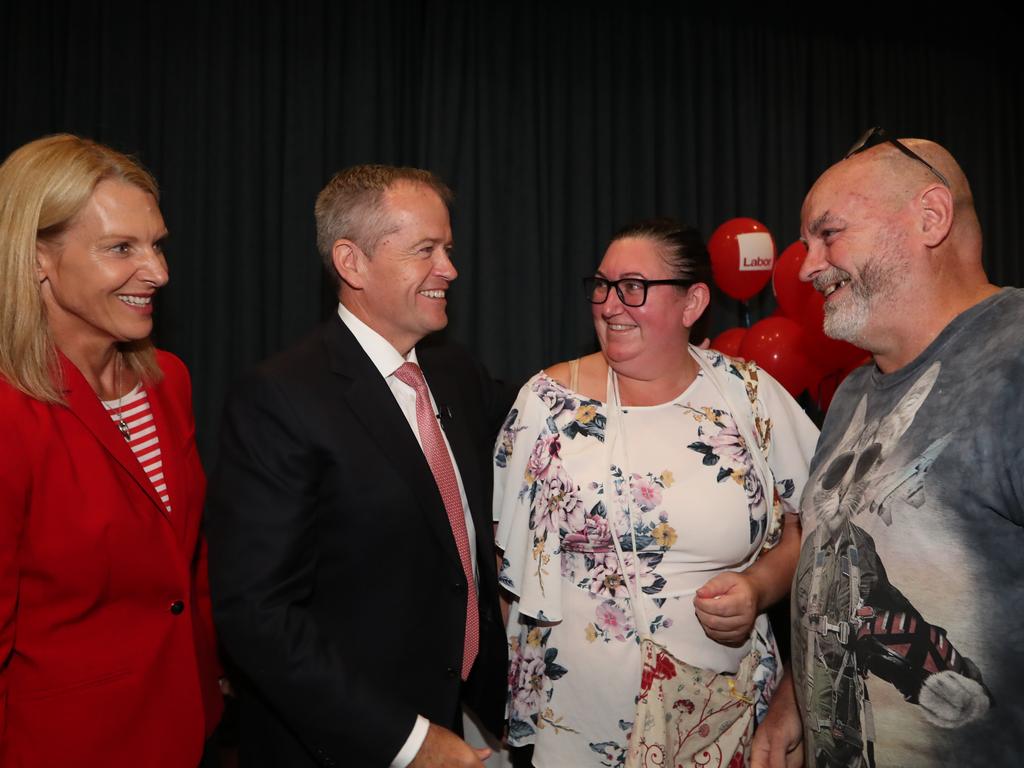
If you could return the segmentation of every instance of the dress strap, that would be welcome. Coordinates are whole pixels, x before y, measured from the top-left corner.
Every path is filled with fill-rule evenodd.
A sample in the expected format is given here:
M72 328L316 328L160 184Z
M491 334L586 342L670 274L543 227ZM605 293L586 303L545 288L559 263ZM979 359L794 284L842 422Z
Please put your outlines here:
M580 360L578 358L568 361L569 371L569 389L573 392L578 392L579 376L579 366Z

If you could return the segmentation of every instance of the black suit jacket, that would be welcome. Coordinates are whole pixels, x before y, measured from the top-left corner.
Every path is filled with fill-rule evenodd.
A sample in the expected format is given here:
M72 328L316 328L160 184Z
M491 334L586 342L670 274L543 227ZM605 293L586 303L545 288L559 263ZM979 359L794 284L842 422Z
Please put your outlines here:
M242 765L294 766L313 765L387 766L411 732L417 713L448 728L457 720L460 695L496 733L503 715L507 660L497 596L491 516L490 457L494 436L511 398L468 355L454 348L417 351L435 401L447 412L442 422L458 465L475 524L481 624L480 652L468 682L460 683L467 586L444 506L423 452L386 383L343 323L336 316L300 345L264 363L233 390L226 407L219 467L212 479L207 520L214 613L222 643L239 672Z

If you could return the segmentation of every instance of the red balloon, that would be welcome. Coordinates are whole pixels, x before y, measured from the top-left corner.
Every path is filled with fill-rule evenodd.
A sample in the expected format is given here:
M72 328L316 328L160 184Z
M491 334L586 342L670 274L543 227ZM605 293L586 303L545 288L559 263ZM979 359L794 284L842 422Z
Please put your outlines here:
M868 355L841 369L828 372L823 372L818 382L808 388L822 413L826 412L839 386L852 371L861 366L868 363L873 359Z
M806 332L805 343L805 352L808 358L823 371L832 372L847 368L856 362L870 356L868 352L845 341L833 339L823 332L824 314L824 297L815 290L803 304L800 321Z
M756 323L748 330L741 345L740 356L753 361L770 374L795 397L812 382L817 372L804 353L804 330L795 322L785 317L769 317Z
M819 409L824 413L827 411L840 383L845 376L842 371L833 371L823 375L817 383L812 387L809 390Z
M863 360L869 354L864 350L846 341L833 339L825 334L821 325L817 326L806 330L805 343L805 352L808 358L825 371L836 371L847 369L855 363Z
M769 281L775 258L775 243L768 229L758 221L748 218L735 218L725 222L715 230L708 242L708 248L711 258L713 277L717 286L730 297L744 301L758 293Z
M794 317L810 332L821 331L824 320L824 296L815 290L807 299L802 306L799 319Z
M784 250L776 261L772 276L772 286L776 301L784 316L801 323L803 322L807 304L813 301L817 293L810 283L800 281L798 275L807 252L806 246L802 242L797 241Z
M711 342L710 347L731 357L739 357L741 344L748 330L742 327L736 327L722 332Z

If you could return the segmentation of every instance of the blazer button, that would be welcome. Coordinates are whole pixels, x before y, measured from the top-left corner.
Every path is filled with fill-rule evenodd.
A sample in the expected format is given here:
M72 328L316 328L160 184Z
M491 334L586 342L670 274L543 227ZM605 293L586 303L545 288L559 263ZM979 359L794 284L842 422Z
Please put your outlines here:
M185 605L183 601L179 600L176 600L171 603L170 608L170 612L175 615L179 615L184 612Z
M454 678L458 676L459 672L452 667L448 667L446 671L446 676L449 678Z
M455 582L452 586L452 590L455 592L459 592L462 591L464 586L462 582Z

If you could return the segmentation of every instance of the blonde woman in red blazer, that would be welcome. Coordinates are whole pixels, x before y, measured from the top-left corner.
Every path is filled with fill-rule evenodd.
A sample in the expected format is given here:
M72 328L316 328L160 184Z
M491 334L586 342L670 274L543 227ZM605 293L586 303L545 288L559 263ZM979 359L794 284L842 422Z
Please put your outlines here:
M178 358L152 348L152 297L169 279L161 244L166 236L154 179L131 159L104 146L66 134L37 140L16 150L0 167L0 764L6 768L63 767L196 766L222 708L207 585L205 544L199 532L205 480L196 450L188 373Z

